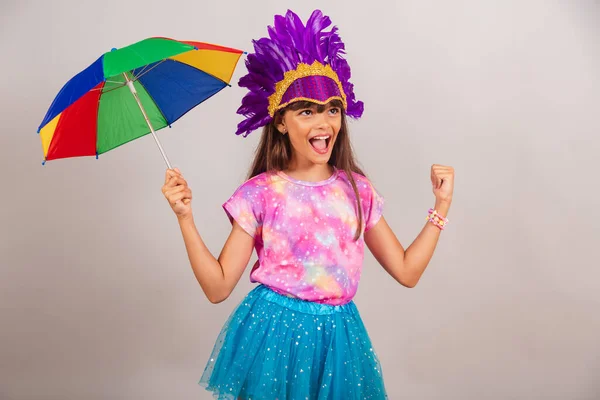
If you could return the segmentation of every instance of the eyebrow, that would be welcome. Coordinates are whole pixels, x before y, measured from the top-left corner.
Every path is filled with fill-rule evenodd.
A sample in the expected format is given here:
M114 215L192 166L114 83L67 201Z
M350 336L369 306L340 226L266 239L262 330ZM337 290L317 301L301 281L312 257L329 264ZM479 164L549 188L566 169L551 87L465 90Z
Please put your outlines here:
M291 110L294 112L302 112L306 110L312 110L321 113L326 111L330 109L342 109L342 107L331 102L324 105L314 103L310 104L307 104L302 107L296 109L292 108ZM318 111L321 107L322 111Z

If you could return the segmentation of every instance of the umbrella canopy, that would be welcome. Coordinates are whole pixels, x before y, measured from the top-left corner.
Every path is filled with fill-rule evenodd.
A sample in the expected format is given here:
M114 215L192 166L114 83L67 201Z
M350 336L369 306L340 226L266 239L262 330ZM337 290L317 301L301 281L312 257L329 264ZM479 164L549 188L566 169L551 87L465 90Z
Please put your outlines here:
M228 86L233 73L241 55L241 50L205 43L154 37L103 54L97 60L66 83L54 100L38 129L43 149L44 161L64 158L84 156L97 156L147 134L152 133L170 169L170 164L154 132L170 125L196 106Z

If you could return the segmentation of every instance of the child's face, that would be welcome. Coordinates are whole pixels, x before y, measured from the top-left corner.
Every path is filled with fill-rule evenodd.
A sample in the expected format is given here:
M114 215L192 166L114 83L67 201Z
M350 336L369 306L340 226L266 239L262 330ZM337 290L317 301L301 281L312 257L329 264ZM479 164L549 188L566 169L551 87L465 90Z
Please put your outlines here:
M332 105L320 106L315 104L310 107L293 110L289 109L286 111L277 127L280 132L288 134L293 150L293 157L297 164L325 164L329 161L333 147L341 126L342 112L340 108Z

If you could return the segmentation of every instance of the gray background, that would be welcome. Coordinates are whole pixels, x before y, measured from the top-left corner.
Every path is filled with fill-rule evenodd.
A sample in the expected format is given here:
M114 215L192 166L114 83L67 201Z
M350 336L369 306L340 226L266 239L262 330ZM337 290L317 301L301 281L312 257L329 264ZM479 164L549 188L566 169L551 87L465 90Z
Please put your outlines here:
M358 98L366 103L365 117L351 125L353 142L362 165L387 202L384 214L406 248L422 228L427 209L434 204L428 168L435 162L456 167L456 186L449 225L421 282L413 290L399 286L368 253L356 301L381 359L390 399L600 399L600 343L598 232L598 178L600 83L600 4L593 1L378 1L364 2L199 1L3 2L0 7L0 94L2 186L0 200L0 399L211 399L197 383L222 322L251 287L247 271L229 300L216 306L206 300L191 271L175 217L160 192L165 166L150 135L99 157L50 161L44 167L37 127L61 86L104 52L151 36L206 41L251 51L250 39L264 36L274 14L293 7L305 20L313 8L321 7L339 27L347 48ZM246 69L240 63L230 87L159 134L171 161L182 170L194 192L194 209L198 227L209 247L218 255L230 227L220 206L244 179L259 133L244 139L233 134L239 117L234 113L244 93L236 84Z

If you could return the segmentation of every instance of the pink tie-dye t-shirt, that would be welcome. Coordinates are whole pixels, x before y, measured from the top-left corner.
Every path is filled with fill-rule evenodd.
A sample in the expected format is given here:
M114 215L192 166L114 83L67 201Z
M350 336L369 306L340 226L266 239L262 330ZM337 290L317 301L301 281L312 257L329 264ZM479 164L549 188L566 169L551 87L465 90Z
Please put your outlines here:
M311 182L296 180L283 173L263 173L250 179L240 186L223 206L231 221L235 219L246 232L255 238L255 244L258 260L250 273L251 282L259 282L282 294L320 303L338 305L348 303L355 295L361 274L365 247L363 235L355 242L354 237L358 221L355 194L345 172L336 169L329 179L318 182ZM373 187L367 178L359 174L353 174L360 194L364 220L363 225L365 232L373 227L381 217L384 202L382 197Z

